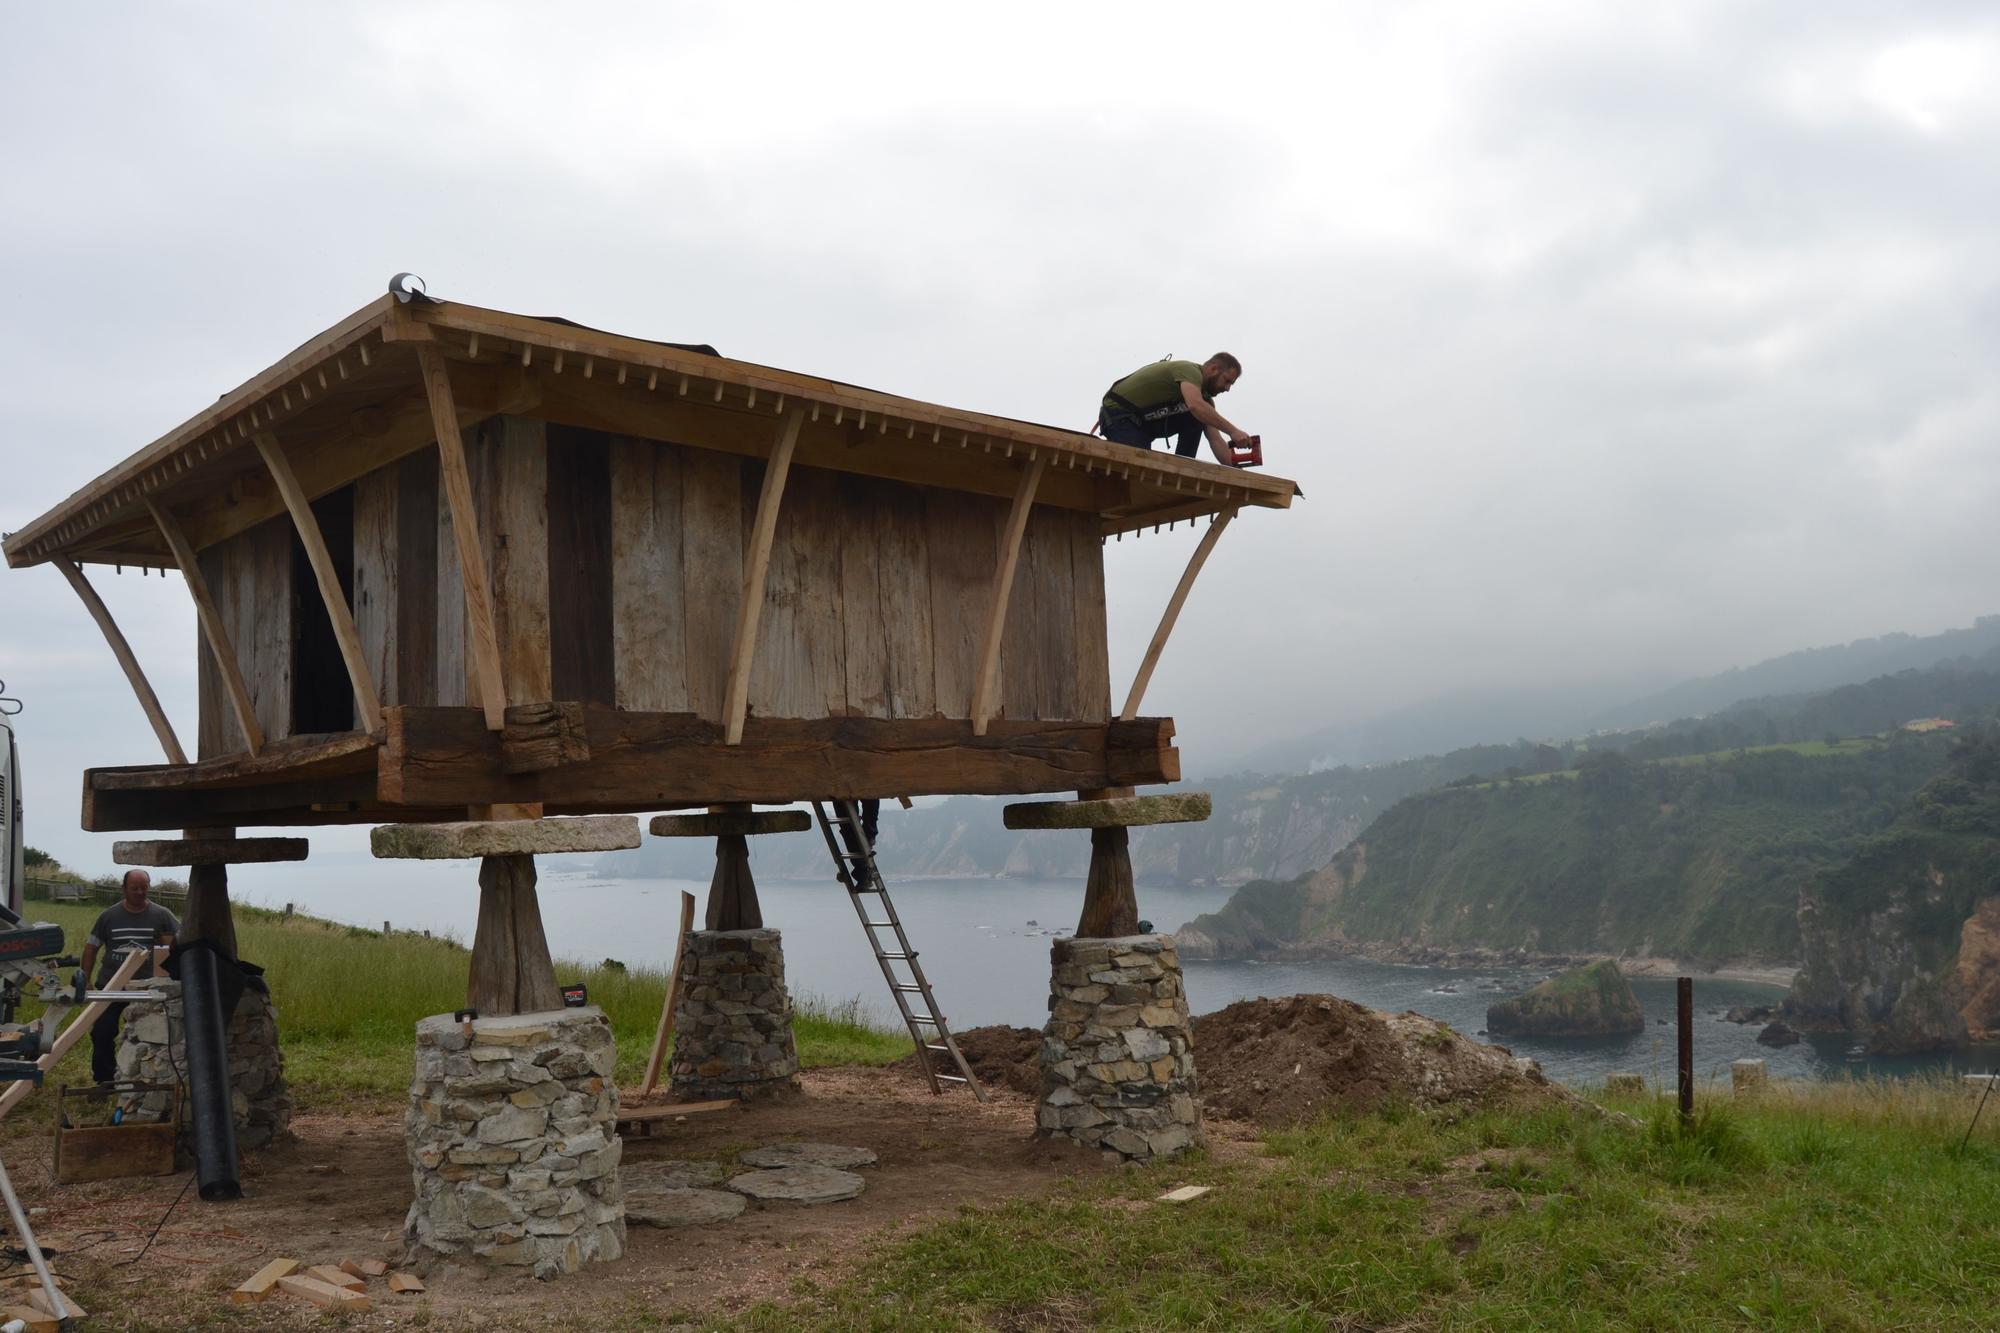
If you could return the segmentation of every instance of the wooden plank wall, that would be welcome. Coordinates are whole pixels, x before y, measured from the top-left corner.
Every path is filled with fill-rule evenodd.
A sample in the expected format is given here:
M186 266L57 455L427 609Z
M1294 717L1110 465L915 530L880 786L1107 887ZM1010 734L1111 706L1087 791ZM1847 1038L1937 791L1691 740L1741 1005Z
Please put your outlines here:
M638 711L689 712L720 721L746 551L763 464L727 454L502 417L466 434L468 458L491 573L509 702L578 698ZM749 700L753 716L967 717L1006 500L794 466L777 525ZM360 481L355 496L356 622L386 703L473 702L455 546L438 484L436 451L427 449ZM1003 717L1100 722L1110 716L1102 554L1095 516L1039 506L1030 517L1010 609L1002 666Z
M294 637L296 613L292 555L293 534L289 517L276 517L201 551L197 559L233 646L261 728L268 742L291 735ZM205 758L242 752L248 747L204 638L199 643L198 676L198 757Z

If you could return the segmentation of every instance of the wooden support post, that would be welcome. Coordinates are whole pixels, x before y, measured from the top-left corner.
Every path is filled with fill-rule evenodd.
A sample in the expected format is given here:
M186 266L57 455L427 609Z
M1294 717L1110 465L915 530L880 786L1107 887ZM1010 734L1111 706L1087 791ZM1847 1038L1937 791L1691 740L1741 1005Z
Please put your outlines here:
M1112 938L1138 933L1138 916L1134 881L1129 852L1129 830L1123 826L1095 828L1091 830L1092 855L1089 865L1084 903L1076 933L1077 938Z
M732 746L741 742L748 704L749 680L765 593L766 579L776 524L791 460L804 422L804 410L794 408L767 463L744 573L725 704L726 742Z
M994 710L1005 622L1021 545L1035 494L1046 466L1047 453L1038 453L1022 472L1012 503L1000 559L991 593L989 617L981 647L979 672L970 706L970 715L975 736L984 736Z
M144 502L168 544L195 604L201 627L222 678L250 753L254 755L262 750L264 739L229 636L190 545L178 525L164 508L149 497Z
M681 908L673 963L667 983L662 1012L640 1090L635 1100L642 1103L650 1098L656 1088L668 1043L673 1031L675 1010L680 989L687 937L692 927L695 900L692 894L682 891Z
M1677 1040L1678 1114L1683 1122L1692 1118L1695 1098L1693 1044L1693 982L1691 977L1678 977L1677 982Z
M1238 511L1230 507L1217 514L1192 555L1149 645L1119 717L1122 721L1135 717L1153 672L1194 582L1222 533Z
M52 562L62 573L79 597L104 636L136 696L170 764L185 765L188 761L174 731L127 641L101 600L75 563L65 557L55 557Z
M189 868L187 899L177 943L203 939L213 942L220 954L233 962L238 959L237 941L228 889L228 867L220 864L195 864Z
M487 565L476 517L468 467L445 359L433 344L419 342L415 348L423 374L439 450L441 480L447 499L459 562L480 703L489 731L503 730L507 700L493 613Z
M376 685L370 674L352 613L310 503L274 435L260 431L253 439L290 514L316 578L317 584L351 683L362 730L372 733L380 729L382 712Z
M705 918L705 930L726 931L760 929L763 925L757 892L749 861L747 837L740 835L722 835L716 839L716 866L711 882Z
M558 1009L563 1006L539 910L534 857L525 853L483 856L479 876L481 895L468 984L467 1005L485 1017Z

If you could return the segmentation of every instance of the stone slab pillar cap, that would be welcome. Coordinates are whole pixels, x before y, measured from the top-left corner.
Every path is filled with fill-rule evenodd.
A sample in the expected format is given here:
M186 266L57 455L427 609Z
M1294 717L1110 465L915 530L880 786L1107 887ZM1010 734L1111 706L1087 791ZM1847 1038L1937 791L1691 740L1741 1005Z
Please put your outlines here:
M637 817L628 815L601 815L514 820L380 826L371 831L371 853L379 859L460 859L490 856L606 852L640 847L640 836Z
M1204 791L1098 799L1026 802L1007 805L1003 810L1003 825L1010 830L1047 829L1089 829L1206 821L1213 811L1210 795Z

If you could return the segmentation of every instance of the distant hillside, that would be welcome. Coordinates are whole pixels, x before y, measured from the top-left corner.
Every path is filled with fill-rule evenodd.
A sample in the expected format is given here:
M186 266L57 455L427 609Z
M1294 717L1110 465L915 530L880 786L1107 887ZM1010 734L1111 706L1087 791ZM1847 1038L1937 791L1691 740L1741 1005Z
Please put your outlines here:
M1581 731L1636 727L1663 720L1714 713L1760 697L1813 693L1910 670L1923 670L1943 664L1971 664L1981 659L1992 661L2000 646L2000 614L1979 617L1971 627L1927 636L1892 634L1842 645L1797 651L1747 667L1687 681L1660 692L1596 713Z
M1924 636L1893 634L1843 645L1802 650L1756 664L1657 688L1641 681L1633 698L1633 683L1463 691L1377 716L1320 727L1235 757L1238 766L1269 772L1296 772L1337 763L1377 764L1515 737L1568 738L1714 714L1752 700L1804 696L1908 670L1987 661L2000 645L2000 615L1980 616L1971 627Z
M1845 861L1863 840L1886 829L1918 789L1941 769L1950 741L1942 736L1895 733L1882 741L1859 741L1832 748L1816 743L1701 758L1642 762L1612 751L1590 754L1569 774L1464 786L1419 794L1394 806L1320 872L1290 881L1246 884L1221 911L1200 917L1180 932L1182 954L1189 957L1362 953L1404 958L1428 950L1497 950L1671 957L1711 965L1733 962L1794 963L1800 958L1797 897L1816 875Z

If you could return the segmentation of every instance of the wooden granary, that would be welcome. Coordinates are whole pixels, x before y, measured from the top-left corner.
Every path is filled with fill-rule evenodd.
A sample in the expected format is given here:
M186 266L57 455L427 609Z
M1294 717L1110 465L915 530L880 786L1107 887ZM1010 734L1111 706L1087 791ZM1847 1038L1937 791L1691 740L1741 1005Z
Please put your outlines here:
M1288 506L1292 482L728 359L705 347L660 343L399 292L371 302L6 538L9 565L55 564L76 588L112 645L166 753L166 764L89 770L81 819L87 831L457 820L494 807L577 813L931 793L1087 792L1177 779L1170 721L1135 715L1176 601L1121 708L1108 681L1102 542L1109 535L1215 515L1208 541L1241 506ZM200 613L199 719L189 754L82 571L88 564L179 569Z
M184 940L207 938L233 960L226 866L304 856L302 838L237 838L238 827L370 823L376 855L482 858L466 1011L418 1023L410 1247L562 1272L622 1251L622 1209L597 1183L616 1161L609 1027L601 1012L563 1010L535 895L535 856L638 845L637 810L692 810L653 821L655 835L714 837L718 863L704 932L686 931L672 1082L679 1095L749 1097L798 1085L780 943L758 914L745 837L801 826L798 811L754 811L755 803L836 802L919 795L1072 793L1079 799L1008 809L1013 827L1090 827L1094 854L1079 933L1104 947L1058 966L1055 980L1111 969L1152 1000L1105 1012L1133 1034L1085 1024L1078 1041L1126 1040L1145 1063L1067 1063L1045 1126L1131 1159L1175 1153L1199 1138L1185 1004L1169 942L1140 936L1125 833L1130 824L1206 817L1206 798L1133 797L1133 787L1179 780L1171 719L1137 716L1147 681L1202 560L1241 507L1289 505L1290 481L727 359L712 351L428 298L398 276L389 291L5 539L9 564L58 566L104 632L165 752L165 764L88 770L81 819L89 831L172 830L180 836L118 845L126 863L192 866ZM178 570L200 624L198 721L190 754L83 571L90 564ZM1103 541L1115 534L1205 517L1211 521L1121 704L1108 679ZM437 1164L473 1147L478 1162L560 1160L561 1217L592 1220L569 1238L467 1227L460 1179ZM484 1080L489 1112L451 1100L450 1050L534 1041L567 1077L554 1119L525 1109L551 1089ZM960 1059L936 1006L912 1011L905 994L931 995L899 925L863 914L887 974L935 1088L932 1050ZM843 885L888 902L861 833L841 853L828 831ZM516 1190L503 1165L487 1184Z

